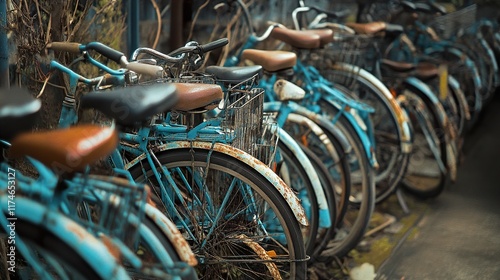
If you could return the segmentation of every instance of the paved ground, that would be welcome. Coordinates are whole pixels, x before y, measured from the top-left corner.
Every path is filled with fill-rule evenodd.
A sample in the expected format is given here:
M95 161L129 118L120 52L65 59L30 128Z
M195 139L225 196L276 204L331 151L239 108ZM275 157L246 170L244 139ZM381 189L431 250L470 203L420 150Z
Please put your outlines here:
M464 163L458 170L458 180L436 199L430 202L426 212L413 234L403 242L381 266L377 272L377 279L395 279L414 280L427 279L500 279L500 97L498 93L495 98L486 109L480 122L474 131L466 138Z

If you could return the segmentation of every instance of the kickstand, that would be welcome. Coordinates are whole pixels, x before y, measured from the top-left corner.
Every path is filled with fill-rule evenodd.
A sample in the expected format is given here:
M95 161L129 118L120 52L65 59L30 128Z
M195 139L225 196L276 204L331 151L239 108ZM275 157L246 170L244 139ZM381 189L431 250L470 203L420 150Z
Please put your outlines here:
M402 209L405 214L409 214L410 212L409 208L408 207L404 197L401 189L399 188L397 188L396 193L397 199Z

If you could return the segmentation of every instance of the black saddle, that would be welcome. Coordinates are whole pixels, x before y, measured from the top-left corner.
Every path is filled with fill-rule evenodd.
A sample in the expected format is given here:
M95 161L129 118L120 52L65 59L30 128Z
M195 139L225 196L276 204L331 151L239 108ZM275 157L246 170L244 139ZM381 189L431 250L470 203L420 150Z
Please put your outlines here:
M143 121L156 114L168 111L176 105L178 97L175 85L165 83L157 83L159 84L133 86L105 91L90 92L80 98L80 108L92 108L98 110L108 117L114 119L118 125L127 126L132 126Z

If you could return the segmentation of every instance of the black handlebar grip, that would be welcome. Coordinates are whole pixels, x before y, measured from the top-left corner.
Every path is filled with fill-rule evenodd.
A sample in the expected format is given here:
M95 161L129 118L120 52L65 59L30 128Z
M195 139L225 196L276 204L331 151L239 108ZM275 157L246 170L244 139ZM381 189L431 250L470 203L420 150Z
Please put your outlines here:
M110 47L98 42L92 42L86 45L86 49L89 49L94 50L106 57L120 64L121 58L124 57L124 54Z
M215 41L202 45L199 46L200 50L204 53L211 51L215 49L220 48L228 44L228 39L226 38L222 38Z

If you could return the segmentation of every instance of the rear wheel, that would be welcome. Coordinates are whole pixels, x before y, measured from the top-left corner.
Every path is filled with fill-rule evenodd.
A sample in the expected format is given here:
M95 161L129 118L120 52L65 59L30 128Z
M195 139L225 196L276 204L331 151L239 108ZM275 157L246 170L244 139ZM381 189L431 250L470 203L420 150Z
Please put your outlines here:
M229 155L214 151L194 148L163 151L155 155L161 166L152 168L146 161L140 162L130 170L133 177L139 182L148 183L163 203L158 207L176 224L198 258L197 272L201 278L214 279L273 279L276 275L289 279L305 279L307 260L300 226L290 207L281 194L268 179L250 166ZM165 183L167 188L161 190L159 182Z

